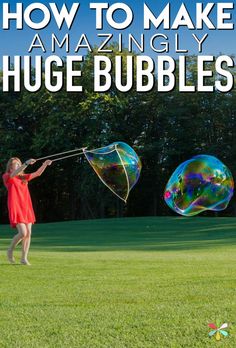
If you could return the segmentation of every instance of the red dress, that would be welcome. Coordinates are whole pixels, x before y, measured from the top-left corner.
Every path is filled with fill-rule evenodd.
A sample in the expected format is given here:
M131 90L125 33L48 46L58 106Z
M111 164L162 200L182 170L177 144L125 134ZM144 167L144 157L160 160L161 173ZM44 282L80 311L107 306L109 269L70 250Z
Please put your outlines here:
M24 178L17 176L11 178L9 173L5 173L3 176L3 180L6 187L8 191L8 206L9 218L11 227L15 228L18 223L35 223L35 216L30 195L28 188L28 183L31 179L31 174L24 174Z

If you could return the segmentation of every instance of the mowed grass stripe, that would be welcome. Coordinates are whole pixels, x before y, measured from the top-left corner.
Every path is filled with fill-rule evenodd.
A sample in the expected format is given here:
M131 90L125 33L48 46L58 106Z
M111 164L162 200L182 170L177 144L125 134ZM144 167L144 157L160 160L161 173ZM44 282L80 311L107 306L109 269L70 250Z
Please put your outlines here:
M7 263L5 255L13 231L7 226L1 226L0 265L1 271L0 294L0 347L101 347L215 347L216 343L215 338L209 339L207 323L218 320L230 323L230 336L221 342L224 347L236 347L235 329L236 304L236 218L210 218L147 217L134 218L80 221L34 225L32 243L30 254L31 268L19 265L12 266ZM15 254L18 261L20 257L20 247Z

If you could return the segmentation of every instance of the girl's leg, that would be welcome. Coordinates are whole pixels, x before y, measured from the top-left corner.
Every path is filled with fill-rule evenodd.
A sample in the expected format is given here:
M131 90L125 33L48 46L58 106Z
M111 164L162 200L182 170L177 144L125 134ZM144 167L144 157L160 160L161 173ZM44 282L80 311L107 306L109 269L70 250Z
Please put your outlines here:
M16 262L13 256L13 252L18 243L27 235L27 229L25 224L21 223L18 223L16 227L18 232L14 237L12 240L10 247L7 252L8 260L12 263Z
M22 240L22 260L21 258L22 263L27 264L29 264L28 259L28 255L31 239L31 237L32 223L28 223L30 224L26 224L27 233L26 237Z

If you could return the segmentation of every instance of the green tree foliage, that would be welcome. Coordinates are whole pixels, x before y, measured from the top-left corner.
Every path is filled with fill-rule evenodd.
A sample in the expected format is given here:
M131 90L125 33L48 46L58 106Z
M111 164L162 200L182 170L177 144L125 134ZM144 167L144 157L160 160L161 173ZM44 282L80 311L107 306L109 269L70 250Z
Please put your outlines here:
M158 215L173 214L163 201L163 193L167 180L178 164L196 154L210 154L219 157L235 175L236 167L236 94L234 89L229 93L180 93L177 89L169 93L160 93L155 89L147 93L137 93L134 88L126 93L119 92L113 83L110 90L105 93L97 93L93 91L93 56L97 54L95 49L86 55L84 63L79 63L74 67L82 70L82 76L78 83L84 87L83 93L68 93L64 89L56 93L50 93L43 86L38 93L30 93L23 89L21 93L0 93L1 172L4 172L8 157L17 156L24 160L82 147L95 148L107 145L115 141L124 141L133 147L141 157L143 165L141 178L131 193L127 206L118 200L99 180L83 156L56 162L45 172L41 178L31 183L31 190L38 221L53 221L117 216ZM196 57L188 57L187 75L189 84L196 84L197 73ZM7 222L6 191L2 186L0 191L3 216L2 222ZM114 53L108 53L113 62L116 55L119 54L116 42L110 46ZM232 199L231 206L223 214L236 215L236 205ZM125 50L122 54L124 65L122 80L126 81L126 70L125 58L129 53Z

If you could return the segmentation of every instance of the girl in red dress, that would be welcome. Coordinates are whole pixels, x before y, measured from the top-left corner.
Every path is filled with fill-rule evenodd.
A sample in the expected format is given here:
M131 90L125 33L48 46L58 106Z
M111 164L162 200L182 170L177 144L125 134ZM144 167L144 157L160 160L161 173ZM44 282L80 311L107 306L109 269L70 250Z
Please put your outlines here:
M33 179L40 176L44 171L48 165L52 164L51 160L46 160L37 171L29 174L25 174L24 171L27 166L35 163L35 159L31 159L22 164L19 158L13 157L8 161L6 171L3 175L3 181L8 191L8 210L11 227L17 228L18 233L14 237L10 246L7 252L9 262L15 263L15 260L13 256L13 251L17 244L22 240L22 253L21 264L30 265L28 258L28 253L30 245L32 224L35 222L35 217L31 199L28 187L28 182Z

